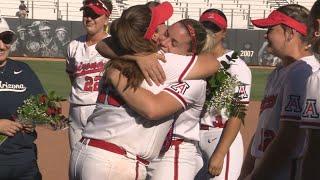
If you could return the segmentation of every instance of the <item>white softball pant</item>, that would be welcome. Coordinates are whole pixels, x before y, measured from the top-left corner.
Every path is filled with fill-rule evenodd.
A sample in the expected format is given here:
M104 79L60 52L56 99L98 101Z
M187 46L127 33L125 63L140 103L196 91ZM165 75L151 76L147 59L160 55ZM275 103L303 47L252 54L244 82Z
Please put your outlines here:
M88 118L92 113L95 108L96 105L89 105L83 106L85 105L80 105L70 104L69 113L70 126L69 129L69 141L71 150L73 149L75 144L81 139L82 135L83 134L81 134L84 129L85 125L87 124L87 120Z
M70 180L144 180L146 177L146 166L134 159L131 159L122 155L88 145L88 142L85 143L77 142L72 152L70 166L70 170L69 174Z
M203 162L199 148L197 142L192 141L188 142L183 142L173 141L173 142L168 151L164 155L159 157L151 162L151 164L147 167L148 175L147 179L156 180L194 180L195 176L202 166Z
M236 137L229 150L224 160L223 168L220 175L213 177L209 174L208 169L208 164L211 156L217 146L221 136L223 128L211 128L208 130L200 130L200 147L202 154L204 165L201 169L196 178L196 180L205 180L209 179L218 180L237 180L240 174L243 161L244 152L243 147L243 143L242 138L240 132Z

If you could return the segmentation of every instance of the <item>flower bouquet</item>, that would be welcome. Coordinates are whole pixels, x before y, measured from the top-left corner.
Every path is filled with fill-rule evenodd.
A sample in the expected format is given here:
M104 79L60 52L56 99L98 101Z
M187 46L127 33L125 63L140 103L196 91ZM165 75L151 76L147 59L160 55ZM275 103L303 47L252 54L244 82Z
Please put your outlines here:
M207 79L207 88L206 99L204 109L207 112L213 110L221 114L223 112L228 117L237 117L243 121L246 114L246 106L241 103L241 99L240 94L236 93L235 92L236 87L240 85L240 83L235 76L233 76L227 71L230 67L230 63L235 61L238 53L234 52L231 57L227 55L226 56L227 61L221 61L221 66L217 73L213 76Z
M43 94L35 96L31 96L25 100L22 106L17 109L17 114L12 118L16 121L22 124L27 125L33 129L34 129L36 125L44 125L54 130L62 129L67 127L68 123L68 119L64 116L62 114L60 101L65 100L61 97L56 95L54 91L50 91L48 95ZM0 135L0 144L6 140L8 136Z

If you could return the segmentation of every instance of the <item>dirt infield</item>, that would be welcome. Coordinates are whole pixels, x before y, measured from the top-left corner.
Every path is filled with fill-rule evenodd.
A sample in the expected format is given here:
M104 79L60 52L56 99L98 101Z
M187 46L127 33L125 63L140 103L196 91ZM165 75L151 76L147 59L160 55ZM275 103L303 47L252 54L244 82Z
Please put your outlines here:
M39 161L40 170L42 173L44 180L68 180L68 164L70 151L68 141L68 130L57 131L53 131L43 127L37 127L38 137L36 143L38 146L39 158L38 163ZM245 149L246 151L249 142L255 130L257 122L260 104L260 102L252 101L249 106L249 110L246 117L244 127L242 127L241 132L243 136ZM67 115L68 113L68 104L63 102L63 113Z

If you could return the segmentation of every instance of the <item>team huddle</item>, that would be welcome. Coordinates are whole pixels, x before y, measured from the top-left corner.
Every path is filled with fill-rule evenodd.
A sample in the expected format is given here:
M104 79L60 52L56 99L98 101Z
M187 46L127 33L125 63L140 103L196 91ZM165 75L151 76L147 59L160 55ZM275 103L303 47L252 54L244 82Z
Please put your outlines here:
M83 25L87 33L70 42L68 46L66 61L66 68L71 84L69 118L69 139L71 152L69 178L75 180L115 179L119 180L142 179L161 180L165 179L184 180L226 179L237 180L278 180L319 179L320 175L317 170L319 143L319 93L320 65L317 57L320 52L320 0L316 1L311 11L302 6L295 4L282 6L275 10L266 18L251 21L254 26L267 29L265 36L268 51L280 59L282 63L274 69L268 78L260 110L258 125L245 157L240 129L243 119L235 113L228 113L230 109L207 105L208 99L214 97L209 86L211 78L218 74L222 68L237 81L237 85L231 90L232 96L240 98L235 104L241 104L245 111L249 105L252 79L251 71L235 50L225 49L223 42L227 35L227 18L221 10L209 9L202 13L199 20L183 19L167 27L165 22L173 15L173 6L168 2L149 2L145 4L133 6L123 11L121 17L108 24L113 5L111 0L84 0L80 9L83 13ZM2 101L0 105L0 133L11 137L0 146L0 179L27 179L38 180L42 179L36 160L35 132L30 132L24 136L21 132L28 128L10 120L11 112L4 111L8 105ZM6 75L8 66L15 71L22 68L29 69L26 64L6 59L15 35L9 28L5 20L0 18L0 82L14 81ZM32 76L39 90L31 91L28 83L25 94L36 94L43 89L36 76ZM27 96L18 94L12 108L14 112ZM0 96L5 98L13 95L11 91L0 89ZM20 155L23 151L29 158L22 160ZM28 143L23 139L29 138ZM34 74L30 68L29 73Z

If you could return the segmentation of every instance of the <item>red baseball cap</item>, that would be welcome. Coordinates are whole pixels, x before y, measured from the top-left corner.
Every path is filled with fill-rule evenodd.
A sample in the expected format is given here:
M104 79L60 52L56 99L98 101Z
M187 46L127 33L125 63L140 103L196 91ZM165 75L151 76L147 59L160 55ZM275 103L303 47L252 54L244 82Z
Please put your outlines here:
M295 19L279 11L275 10L266 18L264 19L251 20L252 24L257 27L262 28L267 28L271 26L275 26L281 24L283 24L289 27L294 29L300 33L305 36L307 35L307 25L298 21Z
M111 13L106 6L101 0L85 0L84 2L84 6L80 8L80 10L84 10L85 8L89 8L95 12L96 14L100 15L104 15L109 16Z
M226 29L227 27L227 23L226 19L222 17L222 16L217 13L213 12L209 12L202 14L200 17L200 22L203 22L207 21L211 22L215 24L220 28L222 29Z
M173 12L173 8L170 2L165 1L165 2L162 3L156 6L151 8L151 12L152 14L150 23L144 36L145 39L150 40L155 32L158 26L164 23L172 16Z

